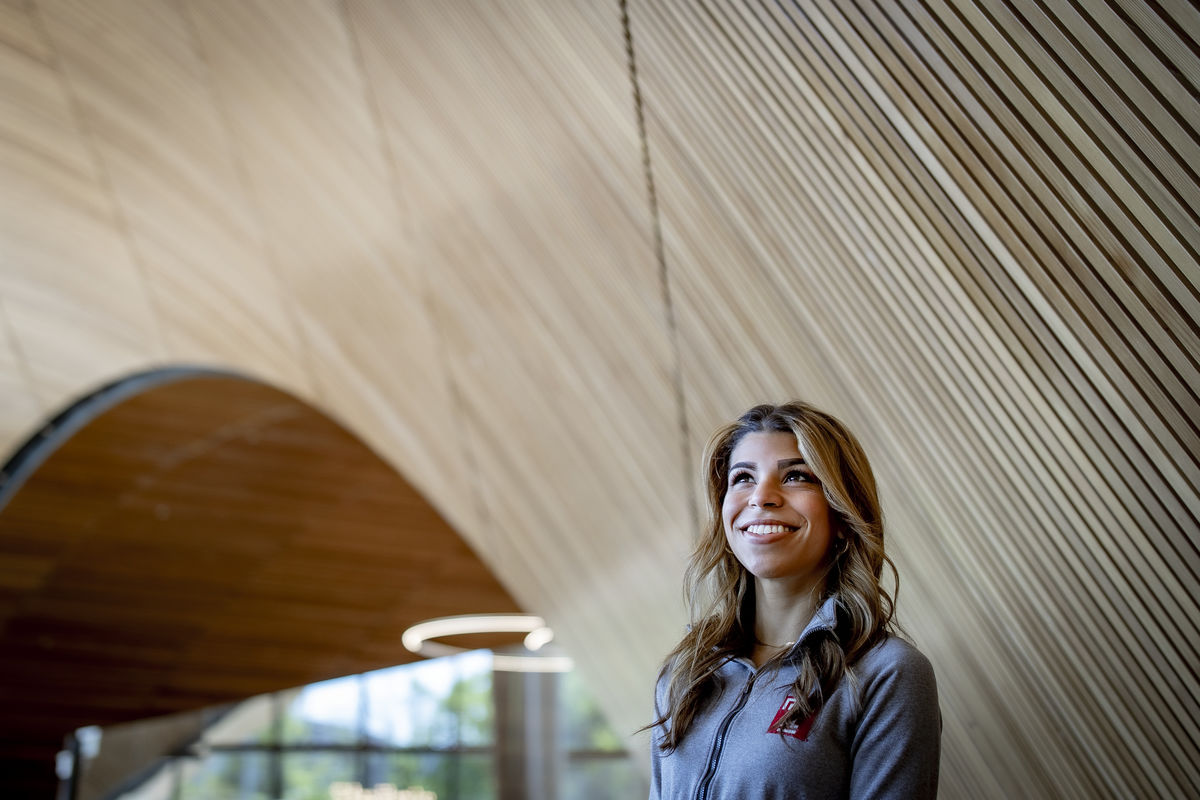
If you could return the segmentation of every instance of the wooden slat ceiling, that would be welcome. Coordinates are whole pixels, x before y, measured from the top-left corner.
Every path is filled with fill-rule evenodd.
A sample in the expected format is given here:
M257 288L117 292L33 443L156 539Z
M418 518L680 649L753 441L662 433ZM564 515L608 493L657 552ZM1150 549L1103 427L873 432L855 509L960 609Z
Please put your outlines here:
M704 430L760 391L776 397L797 391L845 412L882 462L895 548L902 557L903 611L919 641L948 658L939 673L946 727L945 787L950 796L1183 796L1200 791L1198 687L1198 422L1197 123L1195 41L1184 27L1195 8L1170 16L1107 7L924 3L645 3L631 14L666 253L681 322L688 418ZM728 322L713 327L711 308L720 307ZM1179 72L1166 53L1191 65Z
M52 453L0 513L0 792L9 797L54 796L53 758L66 733L84 725L117 723L191 709L413 660L400 641L400 632L418 620L453 614L517 611L517 605L468 546L409 484L353 435L301 401L259 384L233 377L172 377L171 382L147 389L100 414Z
M862 433L880 474L902 581L901 615L938 670L944 719L943 797L1189 796L1200 792L1200 608L1200 263L1200 13L1193 2L809 2L296 0L0 0L0 437L14 447L67 400L126 373L165 363L203 364L250 374L332 414L396 467L473 547L523 605L548 617L624 731L645 723L656 662L684 624L677 583L695 523L694 461L713 424L764 398L806 397L837 412Z

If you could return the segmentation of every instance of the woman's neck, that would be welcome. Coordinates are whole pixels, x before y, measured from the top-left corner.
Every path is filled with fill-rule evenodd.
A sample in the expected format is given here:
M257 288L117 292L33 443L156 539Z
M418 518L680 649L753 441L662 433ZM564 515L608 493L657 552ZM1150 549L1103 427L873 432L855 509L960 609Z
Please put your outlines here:
M820 595L814 590L793 591L769 582L758 580L755 587L755 599L754 635L756 644L779 650L795 642L816 611Z

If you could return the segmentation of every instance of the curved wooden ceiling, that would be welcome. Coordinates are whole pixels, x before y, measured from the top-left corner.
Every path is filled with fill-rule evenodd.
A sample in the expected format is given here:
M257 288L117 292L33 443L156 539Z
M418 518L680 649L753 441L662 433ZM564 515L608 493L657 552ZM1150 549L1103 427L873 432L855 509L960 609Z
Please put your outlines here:
M907 626L938 668L945 721L944 797L1186 796L1200 792L1200 461L1200 190L1200 12L1189 2L609 2L434 3L411 0L0 0L0 427L12 446L66 400L120 375L162 363L201 363L250 373L334 415L409 478L522 602L550 619L623 730L645 723L656 663L684 623L677 580L695 526L694 463L707 430L755 400L801 395L836 411L864 436L883 483Z
M351 434L306 404L271 388L234 377L178 377L132 396L96 417L49 456L0 513L0 781L5 797L50 797L54 794L53 760L65 733L89 724L105 725L238 700L252 695L410 661L399 634L418 620L453 614L517 611L516 604L466 544L407 482Z

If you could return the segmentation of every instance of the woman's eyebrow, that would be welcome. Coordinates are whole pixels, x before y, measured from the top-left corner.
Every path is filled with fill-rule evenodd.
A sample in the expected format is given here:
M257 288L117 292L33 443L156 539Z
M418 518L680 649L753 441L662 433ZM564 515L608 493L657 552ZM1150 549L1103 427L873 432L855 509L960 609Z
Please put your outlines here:
M806 464L805 458L800 457L796 458L782 459L777 462L777 469L783 469L793 466ZM731 470L744 468L754 470L757 466L756 462L742 461L733 464L728 468Z

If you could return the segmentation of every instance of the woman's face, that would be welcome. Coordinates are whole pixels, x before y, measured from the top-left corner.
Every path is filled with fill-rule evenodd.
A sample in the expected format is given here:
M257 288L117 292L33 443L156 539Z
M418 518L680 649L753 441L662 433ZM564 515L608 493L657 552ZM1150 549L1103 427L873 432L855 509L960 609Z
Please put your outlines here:
M796 591L811 591L823 577L833 535L830 508L820 485L800 453L794 435L779 431L746 434L732 450L726 492L722 507L722 515L727 541L738 561L759 580L784 581L793 585Z

